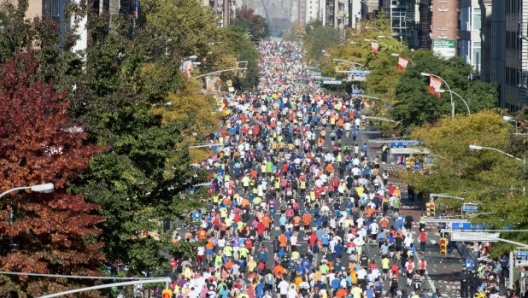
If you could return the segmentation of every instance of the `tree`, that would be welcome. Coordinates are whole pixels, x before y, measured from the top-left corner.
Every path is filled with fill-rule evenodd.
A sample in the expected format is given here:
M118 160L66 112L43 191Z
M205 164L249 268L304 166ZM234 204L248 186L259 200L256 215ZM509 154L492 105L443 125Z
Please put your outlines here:
M340 44L341 38L339 30L329 26L322 26L322 22L312 22L306 26L306 35L304 39L304 48L306 52L306 59L315 61L321 64L323 64L324 52L328 53L331 49Z
M245 78L241 77L234 77L232 73L225 73L222 77L226 79L233 78L235 82L234 86L240 90L252 90L258 85L259 79L258 61L259 57L259 53L249 38L245 36L246 32L240 27L234 26L230 26L225 29L226 39L226 45L228 53L232 53L236 57L237 61L247 61Z
M72 124L84 127L85 134L75 135L78 142L102 146L106 149L91 158L86 172L79 174L78 179L67 184L72 194L86 198L92 204L82 210L97 214L96 219L106 218L105 222L97 221L102 233L85 239L106 244L97 246L96 253L89 246L78 254L79 261L66 270L59 265L49 266L46 272L84 274L84 272L76 269L85 264L85 251L95 259L104 260L99 256L104 255L108 263L123 262L131 266L130 274L139 274L144 270L150 271L168 265L165 258L169 235L163 232L161 221L185 216L188 211L201 206L202 193L191 195L186 194L190 185L205 182L205 174L190 167L194 160L186 146L191 142L193 119L181 119L165 123L161 114L153 114L153 108L165 103L169 95L177 94L183 83L180 67L182 59L194 54L201 58L208 57L202 71L217 67L224 59L224 54L209 55L214 46L224 35L216 25L213 16L195 0L167 1L142 1L142 11L138 23L141 27L130 36L131 20L116 16L111 17L107 14L95 15L86 7L72 7L89 12L89 45L86 63L68 52L68 46L78 38L72 34L62 40L45 20L24 21L26 0L21 0L19 8L13 7L9 13L1 14L0 44L7 46L0 48L0 58L5 59L17 51L26 51L36 42L40 46L34 49L34 57L39 63L31 77L33 81L52 82L48 88L63 90L66 85L69 92L62 92L62 101L66 103ZM143 231L152 231L150 236L142 237ZM74 244L72 253L81 245ZM64 185L57 184L59 192ZM188 96L190 103L196 98ZM78 164L70 161L72 168ZM31 283L36 287L36 283L30 278ZM91 223L82 221L79 225ZM17 285L10 285L7 290Z
M468 80L469 76L472 72L472 68L459 57L454 57L448 60L441 59L429 51L416 51L412 57L415 65L404 72L396 86L396 101L391 112L392 118L402 122L402 127L407 128L420 125L427 122L433 122L443 115L449 115L451 111L450 95L447 86L442 83L442 88L447 91L439 98L428 93L429 87L429 78L421 76L422 72L431 73L440 76L447 82L452 90L462 96L466 95L474 99L468 102L472 113L495 107L498 102L498 94L496 88L490 84ZM453 96L457 113L468 114L465 106L457 97Z
M408 172L403 174L403 180L425 195L432 193L446 193L451 195L465 198L467 202L474 202L479 204L479 212L484 214L472 219L476 223L486 223L490 229L503 229L509 225L514 225L516 229L525 229L528 225L528 221L525 216L528 211L527 197L520 192L525 181L522 175L522 163L491 150L471 151L467 148L471 144L494 148L508 152L511 141L511 126L503 121L500 114L490 111L484 111L467 117L457 117L453 120L449 117L440 119L434 124L427 124L413 130L411 138L423 141L425 145L436 159L433 166L424 174L417 172ZM523 233L502 233L501 237L517 241L527 241L528 237ZM437 202L454 210L460 210L461 202L457 200L442 199ZM502 244L494 247L495 254L499 254L512 247ZM519 156L517 152L509 152Z
M103 151L100 146L84 144L86 133L75 133L70 130L73 124L68 119L68 104L65 92L57 93L52 85L34 79L39 66L31 53L24 54L20 53L3 64L0 85L0 164L3 173L1 191L22 186L28 186L48 182L55 183L55 192L49 194L17 192L5 197L2 201L0 214L3 219L0 223L0 233L3 237L0 267L3 271L82 275L95 275L104 258L100 251L103 244L97 241L97 237L102 231L95 226L104 221L104 217L92 214L101 208L98 205L87 203L82 196L72 194L68 191L69 183L75 180L79 173L85 170L91 157ZM4 297L33 297L52 292L57 292L92 283L88 282L46 278L36 279L25 276L16 276L3 275L1 279L0 295ZM86 297L96 297L97 293L85 294ZM15 216L11 224L9 219L11 212Z
M139 36L143 44L148 46L146 52L152 58L157 58L161 56L173 56L180 59L193 55L197 55L200 59L207 56L207 53L211 51L214 44L222 38L222 34L215 21L213 14L197 0L145 0L141 2L142 10L140 22L141 28Z
M0 49L0 64L4 63L22 49L38 49L38 51L34 51L34 58L40 67L36 70L34 75L39 79L46 83L53 82L53 86L58 90L63 90L71 87L75 81L75 76L79 75L82 71L83 64L79 56L72 49L78 37L73 33L79 24L77 20L70 17L83 8L74 3L69 3L65 18L75 20L70 23L69 29L65 31L63 36L56 33L61 31L58 22L50 17L46 16L30 20L26 19L26 12L28 8L28 0L19 0L19 1L3 1L0 7Z
M257 42L264 39L268 38L270 35L270 29L266 20L266 19L259 15L255 14L253 9L242 8L244 9L237 10L236 17L234 21L233 26L244 28L249 35L252 41Z
M109 35L105 30L108 21L106 16L94 17L92 25L91 47L88 51L88 61L86 71L79 80L70 98L72 102L72 117L87 130L90 143L103 144L109 149L104 153L95 156L90 163L88 170L72 188L76 193L86 195L91 202L101 205L100 215L106 216L106 221L100 225L103 231L99 239L106 243L103 250L109 263L120 262L130 265L130 274L139 274L143 271L161 271L168 266L166 257L169 250L170 232L163 229L162 221L185 217L189 211L201 207L201 192L194 195L187 194L188 187L206 181L203 173L189 166L195 161L186 146L202 136L193 137L193 132L207 131L207 126L201 127L196 123L206 118L192 118L190 113L200 111L204 116L211 110L202 106L212 104L211 100L199 94L199 88L182 76L180 68L181 58L195 54L200 57L209 57L204 71L216 65L224 56L207 54L223 35L218 31L210 14L194 1L142 1L141 28L133 40L128 38L129 23L125 19L112 18L113 30ZM175 105L162 112L160 108L173 101Z

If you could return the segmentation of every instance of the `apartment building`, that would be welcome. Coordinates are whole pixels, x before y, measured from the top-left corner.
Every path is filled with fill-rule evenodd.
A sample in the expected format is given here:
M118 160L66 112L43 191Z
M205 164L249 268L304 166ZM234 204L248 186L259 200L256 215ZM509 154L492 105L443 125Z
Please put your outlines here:
M370 19L375 18L379 10L380 6L379 0L362 0L361 3L361 10L362 18Z
M481 36L482 22L482 11L478 0L460 0L459 17L459 22L458 51L458 56L462 57L466 62L472 66L474 71L473 76L475 78L479 78L481 73L482 68L481 64L482 58L482 40Z
M416 24L418 23L416 18L419 14L419 5L416 0L380 0L380 9L385 13L385 17L389 19L392 33L392 37L400 40L405 43L411 48L417 48L418 34Z
M528 0L492 0L491 26L490 70L489 68L490 78L489 82L497 84L499 88L500 106L514 112L528 104L527 94L528 84Z
M321 12L321 4L322 0L299 0L299 7L303 8L302 7L303 4L304 6L304 12L303 19L304 23L302 24L307 24L321 19L320 10ZM301 8L301 14L303 10Z
M443 58L449 58L457 55L457 40L459 36L459 22L458 18L459 14L459 1L447 0L432 0L430 8L431 14L431 25L430 34L432 41L432 49L435 54Z

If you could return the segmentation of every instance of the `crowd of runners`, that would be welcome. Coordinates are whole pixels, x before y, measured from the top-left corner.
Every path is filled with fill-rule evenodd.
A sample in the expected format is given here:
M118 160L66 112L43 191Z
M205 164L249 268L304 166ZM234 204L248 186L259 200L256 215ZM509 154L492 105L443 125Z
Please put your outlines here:
M195 228L176 228L172 242L188 241L205 243L196 250L196 258L191 260L176 260L173 264L178 277L172 286L174 297L183 298L298 298L302 297L325 298L354 298L395 297L409 298L440 297L439 291L426 290L424 281L427 265L424 255L428 235L421 227L413 229L413 216L402 211L402 193L383 166L379 156L371 151L361 136L361 113L365 105L359 97L339 97L319 91L311 79L311 74L302 62L300 44L287 42L260 42L260 92L226 95L219 104L219 109L225 116L221 127L212 137L211 142L223 144L210 159L199 165L211 172L210 198L203 209L191 213ZM461 272L467 291L460 295L473 295L481 289L482 281L473 277L477 269L485 276L493 276L493 268L475 266ZM492 282L487 291L495 294Z

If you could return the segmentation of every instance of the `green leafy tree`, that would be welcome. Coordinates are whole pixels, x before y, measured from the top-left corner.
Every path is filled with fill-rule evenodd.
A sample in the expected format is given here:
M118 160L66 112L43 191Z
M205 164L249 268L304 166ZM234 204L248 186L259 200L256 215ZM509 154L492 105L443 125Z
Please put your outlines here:
M259 53L250 38L246 37L246 32L243 27L235 26L230 26L225 29L227 51L235 56L238 61L247 61L247 69L245 72L245 77L233 76L233 73L226 73L222 76L224 80L229 79L234 79L234 86L240 90L252 90L258 85L259 75L258 65Z
M432 122L438 119L443 115L449 115L451 110L450 94L444 83L441 87L447 91L439 98L429 93L429 78L421 76L422 72L431 73L441 77L447 82L452 90L462 96L471 94L472 101L468 102L472 112L477 112L483 109L495 107L498 101L498 94L493 85L469 80L469 76L472 72L471 66L465 63L462 58L456 57L446 60L436 57L431 51L416 51L412 57L415 65L402 74L400 79L396 86L396 102L393 107L391 114L394 119L402 122L404 128L420 125L427 122ZM457 97L453 96L457 113L468 113L465 105Z
M341 38L339 30L329 26L324 26L319 22L312 22L306 26L306 35L304 39L304 47L307 59L318 63L322 64L325 57L329 55L329 51L335 47L341 42Z
M105 35L104 17L100 20L100 32L92 32L92 46L89 50L86 72L70 97L73 104L72 113L77 122L85 127L91 142L106 145L108 152L93 157L88 170L72 188L77 193L86 195L89 200L101 206L100 214L108 219L100 225L103 231L99 239L105 243L104 252L109 262L122 262L128 264L134 274L166 267L170 240L170 231L163 231L162 221L186 217L188 212L201 206L200 195L186 195L186 200L181 199L190 186L205 181L203 173L190 167L194 161L186 145L198 118L185 118L167 121L155 109L171 101L172 94L177 94L185 84L180 68L182 53L201 53L210 49L208 41L213 39L204 35L199 41L185 36L188 32L176 31L178 18L170 19L166 13L183 13L177 9L184 9L191 18L204 16L203 26L208 26L206 14L201 7L188 1L175 8L173 3L167 3L168 12L159 7L160 3L145 3L143 7L145 31L132 40L127 37L129 23L122 19L112 19L114 31ZM170 34L172 40L178 39L184 46L169 42L162 51L157 51L143 34L157 32L161 35L168 28L175 29ZM174 113L187 113L179 105L173 105ZM187 103L204 104L189 95ZM161 26L162 18L168 24L166 29ZM189 26L198 20L185 20ZM180 49L185 52L172 52Z
M207 57L207 53L211 51L214 43L219 41L222 37L221 29L219 29L211 12L197 0L145 0L141 2L142 9L140 21L141 29L138 36L147 47L147 54L153 58L161 56L172 56L181 59L188 56L195 55L200 58Z
M527 196L522 194L521 190L525 183L522 173L522 162L508 157L492 150L469 151L469 145L475 143L480 146L489 147L515 154L518 158L523 158L518 152L508 152L512 139L512 129L510 125L504 122L500 114L492 111L484 111L471 115L470 117L442 118L434 124L427 124L412 131L412 138L423 141L425 145L436 159L434 163L425 173L415 172L407 172L402 175L405 182L414 186L417 191L422 193L426 196L430 193L446 193L451 195L465 198L465 202L478 202L481 215L471 219L476 223L484 223L489 225L491 229L503 229L507 226L514 225L516 229L525 229L528 225L528 221L525 215L528 210ZM460 210L461 202L457 200L439 199L437 203L453 210ZM528 238L525 233L502 233L501 237L517 241L526 242ZM512 247L500 244L494 247L495 254L499 254Z

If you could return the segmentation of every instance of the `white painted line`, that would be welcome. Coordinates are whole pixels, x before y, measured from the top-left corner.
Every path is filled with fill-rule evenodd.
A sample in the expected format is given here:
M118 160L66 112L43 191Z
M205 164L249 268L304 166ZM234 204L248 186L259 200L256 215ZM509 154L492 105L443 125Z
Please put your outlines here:
M436 245L438 243L434 240L430 240L430 241L432 245Z
M426 272L425 275L425 277L428 283L429 283L429 287L430 289L433 293L436 292L436 289L433 282L429 276L428 272Z

